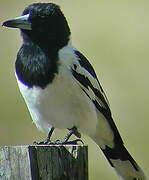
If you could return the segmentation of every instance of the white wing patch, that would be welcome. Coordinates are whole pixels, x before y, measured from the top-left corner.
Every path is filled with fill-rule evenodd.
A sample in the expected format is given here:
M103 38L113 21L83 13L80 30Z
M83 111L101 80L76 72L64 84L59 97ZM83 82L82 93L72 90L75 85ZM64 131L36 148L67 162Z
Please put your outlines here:
M83 76L88 79L93 87L93 88L98 89L99 93L103 96L108 106L109 104L105 95L103 91L102 91L97 79L92 76L84 67L80 65L79 60L79 59L76 54L75 56L74 50L77 50L71 46L66 46L68 47L65 47L61 50L59 51L59 55L67 67L70 71L74 70L77 73ZM77 81L77 82L81 88L85 91L90 98L90 99L95 100L97 101L99 105L105 108L106 108L104 103L97 97L91 88L92 87L85 88L87 87L83 86L81 82ZM76 68L73 67L75 66Z

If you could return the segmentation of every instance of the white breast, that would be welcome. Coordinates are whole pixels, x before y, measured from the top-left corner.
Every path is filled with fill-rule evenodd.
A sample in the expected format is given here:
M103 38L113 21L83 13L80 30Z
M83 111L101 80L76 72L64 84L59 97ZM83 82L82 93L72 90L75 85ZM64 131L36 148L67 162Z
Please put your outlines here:
M94 134L96 127L97 121L97 117L94 105L82 90L78 84L73 77L70 70L70 64L76 61L76 57L71 55L73 52L70 47L65 47L59 53L60 62L59 69L59 73L55 77L52 83L48 85L44 90L38 87L29 88L21 83L17 78L18 84L21 92L24 98L31 115L33 121L39 129L43 131L48 132L50 127L52 126L56 128L70 128L74 126L78 127L83 132L89 135Z

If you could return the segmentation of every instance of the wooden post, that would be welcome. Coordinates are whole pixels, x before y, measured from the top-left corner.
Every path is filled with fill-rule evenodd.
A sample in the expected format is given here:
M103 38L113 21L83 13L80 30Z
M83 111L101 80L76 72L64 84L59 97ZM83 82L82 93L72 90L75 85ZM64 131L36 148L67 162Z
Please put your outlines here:
M88 180L88 152L87 146L73 145L67 145L63 146L55 145L36 145L34 146L8 146L0 147L0 180Z

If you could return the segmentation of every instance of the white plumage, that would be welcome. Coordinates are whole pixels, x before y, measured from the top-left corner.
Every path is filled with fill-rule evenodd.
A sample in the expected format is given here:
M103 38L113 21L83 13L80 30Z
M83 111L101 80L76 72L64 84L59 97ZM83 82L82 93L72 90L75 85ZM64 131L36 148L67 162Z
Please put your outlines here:
M84 133L93 139L103 152L109 163L123 180L144 180L146 179L141 169L124 146L117 128L113 120L108 101L100 84L93 68L87 59L71 45L70 37L71 33L67 22L59 6L53 3L35 3L27 7L23 12L22 16L5 22L3 24L4 26L16 28L20 28L23 39L23 43L18 53L15 65L16 69L16 75L19 87L32 117L33 121L40 130L48 133L51 128L61 128L63 129L75 127L82 133Z
M69 68L73 67L73 64L77 64L77 66L80 66L78 62L77 63L77 58L73 52L73 46L65 46L59 53L59 73L55 77L52 83L48 85L44 90L38 87L29 88L23 84L17 79L20 90L25 100L33 120L33 121L39 129L45 132L49 132L49 128L51 128L51 126L59 128L70 128L74 126L78 127L82 131L90 136L94 134L96 130L97 118L95 107L93 104L79 86L79 84L74 78Z
M17 79L20 90L25 100L33 121L39 129L43 131L48 133L51 127L61 128L63 129L70 128L76 126L80 132L82 132L89 136L98 144L100 148L105 149L107 145L111 148L115 147L113 142L114 136L113 132L107 120L96 108L91 99L95 100L96 99L99 104L104 107L103 103L94 93L91 88L85 89L72 75L71 69L73 68L74 64L77 66L76 71L85 76L88 77L94 87L100 89L100 87L96 79L92 77L90 73L80 66L78 61L78 57L74 53L74 47L70 44L59 51L59 73L55 77L52 83L48 85L44 90L39 87L28 88L28 87L24 85ZM135 180L145 180L144 174L141 169L137 172L129 161L111 160L114 165L117 172L123 179L128 180L132 180L132 177L139 177ZM89 96L89 97L81 90L84 89ZM100 91L103 95L106 99L106 96Z

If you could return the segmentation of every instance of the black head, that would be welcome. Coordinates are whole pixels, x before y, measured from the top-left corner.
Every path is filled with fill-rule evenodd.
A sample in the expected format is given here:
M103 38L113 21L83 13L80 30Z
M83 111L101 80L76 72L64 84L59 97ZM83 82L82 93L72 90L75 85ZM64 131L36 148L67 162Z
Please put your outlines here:
M20 28L25 43L26 42L30 40L33 42L37 43L39 46L43 47L47 47L60 48L64 46L68 43L70 34L70 30L67 22L59 6L55 4L51 3L34 3L36 4L29 5L23 12L22 16L5 22L3 24L4 26L16 28Z

